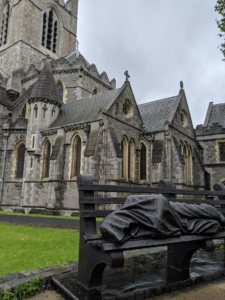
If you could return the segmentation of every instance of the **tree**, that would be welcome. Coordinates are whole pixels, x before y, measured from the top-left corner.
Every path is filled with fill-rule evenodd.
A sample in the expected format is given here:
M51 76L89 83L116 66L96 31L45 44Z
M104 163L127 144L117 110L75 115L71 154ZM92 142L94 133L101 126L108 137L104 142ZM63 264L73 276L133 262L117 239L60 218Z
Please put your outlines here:
M220 29L220 33L219 35L222 39L223 37L223 42L220 46L220 49L223 54L224 58L225 56L225 0L217 0L217 3L215 7L215 11L218 12L221 17L221 19L220 20L216 20L218 28ZM223 60L225 61L225 57Z

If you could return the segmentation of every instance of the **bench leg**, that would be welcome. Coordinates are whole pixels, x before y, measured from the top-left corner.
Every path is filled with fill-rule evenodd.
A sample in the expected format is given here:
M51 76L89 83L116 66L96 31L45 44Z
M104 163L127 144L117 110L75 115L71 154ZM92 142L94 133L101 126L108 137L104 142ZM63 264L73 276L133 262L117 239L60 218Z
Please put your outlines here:
M100 248L92 248L87 244L85 248L82 252L82 254L79 260L78 275L78 283L83 286L86 290L97 289L101 288L102 279L105 268L107 265L112 268L116 268L124 266L124 257L123 252L109 253L103 253Z
M170 283L174 283L179 281L186 280L190 278L189 267L190 269L190 262L193 255L197 250L202 249L208 252L211 252L215 250L214 244L212 240L208 240L210 241L204 241L183 243L171 245L168 246L167 272L167 282Z

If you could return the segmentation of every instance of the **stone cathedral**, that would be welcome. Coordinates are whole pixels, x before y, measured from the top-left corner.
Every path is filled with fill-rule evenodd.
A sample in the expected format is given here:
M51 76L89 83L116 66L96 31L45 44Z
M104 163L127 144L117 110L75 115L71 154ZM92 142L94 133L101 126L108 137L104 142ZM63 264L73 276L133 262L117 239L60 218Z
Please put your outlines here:
M78 209L77 175L81 173L93 174L95 184L157 186L160 179L171 179L177 188L192 189L205 189L205 174L203 156L203 148L197 140L182 82L180 88L175 96L138 105L132 90L128 72L125 72L125 83L120 87L116 87L116 79L109 79L106 72L100 74L95 64L90 64L76 48L78 0L69 0L65 4L64 0L1 0L0 5L0 177L0 208L6 210L32 212L42 211L46 213L77 214Z

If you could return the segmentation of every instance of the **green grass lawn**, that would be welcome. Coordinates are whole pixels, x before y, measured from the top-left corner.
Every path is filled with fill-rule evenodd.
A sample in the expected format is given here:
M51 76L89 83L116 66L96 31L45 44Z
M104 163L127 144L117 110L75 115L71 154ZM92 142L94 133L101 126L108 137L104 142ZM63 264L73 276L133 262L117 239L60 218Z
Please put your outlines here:
M1 214L4 215L14 215L23 216L38 217L54 218L68 219L72 219L79 220L79 217L62 216L54 216L50 215L34 214L30 214L16 213L12 212L0 211L0 216Z
M34 214L30 214L16 213L12 212L0 211L0 216L1 214L4 215L14 215L21 216L38 217L53 218L68 219L72 219L77 220L81 219L79 217L63 216L54 216L50 215ZM96 220L99 222L101 222L105 219L103 218L98 218Z
M0 232L1 237L0 242L0 276L25 270L35 269L40 267L64 263L69 263L78 259L79 232L75 230L69 229L38 228L31 225L16 225L8 223L4 223L0 222Z

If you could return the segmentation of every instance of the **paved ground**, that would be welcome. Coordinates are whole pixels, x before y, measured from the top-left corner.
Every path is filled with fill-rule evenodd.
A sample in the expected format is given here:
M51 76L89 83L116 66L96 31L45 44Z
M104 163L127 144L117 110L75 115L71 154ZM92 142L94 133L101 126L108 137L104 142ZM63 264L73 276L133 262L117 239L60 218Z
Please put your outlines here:
M159 300L210 300L224 300L225 298L225 279L221 279L214 282L210 283L199 284L195 286L188 288L185 289L181 291L175 292L170 294L157 297L150 299Z
M193 287L188 288L181 291L176 292L166 295L164 295L156 297L149 299L150 300L154 299L155 300L224 300L225 298L225 279L221 279L214 282L210 283L199 284ZM64 298L54 292L46 292L39 295L33 297L28 300L31 300L63 300Z
M24 224L37 224L55 226L60 227L79 228L79 220L69 219L52 218L42 217L19 216L13 215L0 215L0 222L6 222Z

